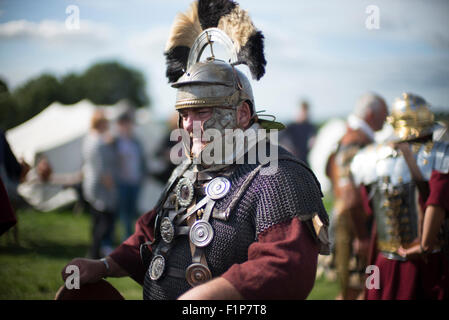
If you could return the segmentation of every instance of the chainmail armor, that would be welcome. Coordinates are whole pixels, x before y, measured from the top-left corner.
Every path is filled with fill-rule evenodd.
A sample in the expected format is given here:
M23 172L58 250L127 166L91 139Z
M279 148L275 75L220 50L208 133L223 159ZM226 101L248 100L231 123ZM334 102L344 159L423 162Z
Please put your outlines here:
M321 200L321 193L318 181L306 165L297 160L281 160L283 156L291 157L288 152L279 147L279 158L277 171L270 175L256 175L243 194L231 211L228 220L223 220L211 217L210 222L215 233L213 240L205 249L207 263L213 277L219 276L228 270L235 263L239 264L248 260L248 247L258 239L258 235L272 226L289 220L295 216L304 221L310 220L316 212L324 225L328 226L328 217ZM144 299L175 299L191 288L186 279L177 278L166 275L155 281L151 280L147 271L144 283ZM225 176L231 183L231 188L227 195L216 202L214 210L222 211L226 210L238 192L242 192L241 187L250 174L257 168L259 164L233 165L213 174L217 176ZM188 236L181 235L175 238L173 247L169 252L166 262L167 266L185 270L192 261Z

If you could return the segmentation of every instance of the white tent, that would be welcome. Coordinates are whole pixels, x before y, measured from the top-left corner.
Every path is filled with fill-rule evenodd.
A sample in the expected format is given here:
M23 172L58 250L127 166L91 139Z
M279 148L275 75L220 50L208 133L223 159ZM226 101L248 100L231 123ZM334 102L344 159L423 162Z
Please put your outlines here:
M87 100L83 100L73 105L63 105L56 102L49 106L36 116L21 125L7 131L6 136L13 152L18 159L23 158L28 164L35 164L36 158L40 155L45 155L52 167L54 173L71 173L80 171L82 165L81 144L88 131L91 117L97 107ZM76 193L72 190L33 182L20 185L18 189L19 193L39 210L47 211L76 201ZM151 157L163 137L165 129L162 125L152 122L148 110L138 109L136 116L137 123L136 134L142 143L144 148L149 167L154 169L155 163ZM156 202L162 186L158 183L148 178L144 184L138 206L140 212L142 213L152 208ZM127 107L125 103L121 102L116 105L103 108L109 120L114 120Z
M86 99L72 106L65 106L55 102L31 119L16 127L7 131L6 135L9 143L17 158L23 157L27 163L34 164L36 155L43 152L50 152L58 148L60 153L69 150L73 150L79 143L80 138L82 138L88 130L89 126L89 120L95 108L95 106ZM54 166L63 165L63 168L54 168L56 172L70 172L80 167L79 165L81 157L80 154L72 154L71 157L64 156L65 160L71 162L60 161L54 157ZM69 146L66 144L75 144Z

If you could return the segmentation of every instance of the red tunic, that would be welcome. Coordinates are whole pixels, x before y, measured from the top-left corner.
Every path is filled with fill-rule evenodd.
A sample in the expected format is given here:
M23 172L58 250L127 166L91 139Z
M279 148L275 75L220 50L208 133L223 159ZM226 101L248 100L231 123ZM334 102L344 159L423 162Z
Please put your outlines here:
M420 299L449 299L449 259L444 253L440 252L427 255L427 263L422 259L413 260L404 262L386 259L382 254L378 253L374 250L374 264L378 266L380 271L380 289L374 289L366 290L366 298L370 300L392 300L397 299L401 300ZM449 174L443 174L433 171L429 183L430 194L424 206L432 205L444 207L447 216L449 213ZM375 234L373 238L375 244Z
M241 264L235 264L221 276L228 280L246 299L305 299L312 289L315 279L319 244L313 239L307 226L296 217L286 222L275 225L259 234L259 240L250 245L248 252L248 261ZM152 240L154 236L153 227L156 212L153 210L139 218L136 224L136 232L116 249L110 256L116 262L138 283L143 284L145 271L140 255L140 244Z

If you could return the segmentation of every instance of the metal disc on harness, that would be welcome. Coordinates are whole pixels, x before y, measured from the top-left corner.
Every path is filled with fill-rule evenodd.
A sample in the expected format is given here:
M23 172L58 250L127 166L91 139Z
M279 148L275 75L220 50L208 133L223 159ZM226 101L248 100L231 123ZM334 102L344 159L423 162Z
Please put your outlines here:
M189 234L190 240L195 246L200 247L204 247L208 245L212 240L214 236L214 232L212 227L209 222L200 220L194 223L191 227Z
M182 178L178 183L175 191L177 200L180 205L184 207L188 207L191 203L193 199L194 194L194 190L192 182L187 178Z
M206 193L211 199L215 200L223 198L229 191L230 189L230 185L231 185L229 180L223 177L219 177L215 178L209 182L206 188Z
M152 280L157 280L163 275L165 268L165 258L161 255L155 255L152 260L148 271L149 275Z
M174 237L175 232L174 227L172 223L168 217L166 217L162 219L160 227L160 233L163 240L167 243L171 243Z
M211 279L212 277L211 271L210 271L208 267L200 263L194 263L190 265L189 266L186 271L186 279L188 283L192 286L195 286L203 283Z

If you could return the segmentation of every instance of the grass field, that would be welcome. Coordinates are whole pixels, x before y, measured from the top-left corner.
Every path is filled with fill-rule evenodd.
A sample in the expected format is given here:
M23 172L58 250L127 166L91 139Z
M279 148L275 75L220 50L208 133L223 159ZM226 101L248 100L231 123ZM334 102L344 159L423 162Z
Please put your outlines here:
M63 267L74 257L82 257L86 255L90 238L90 220L88 215L84 214L75 215L70 212L57 212L43 213L30 210L18 212L19 226L19 245L14 244L9 234L5 234L0 237L0 300L13 299L53 300L58 289L63 283L60 273ZM119 290L126 299L142 300L142 288L130 278L123 278L117 279L109 278L108 281ZM334 299L338 290L337 284L318 278L309 299Z

